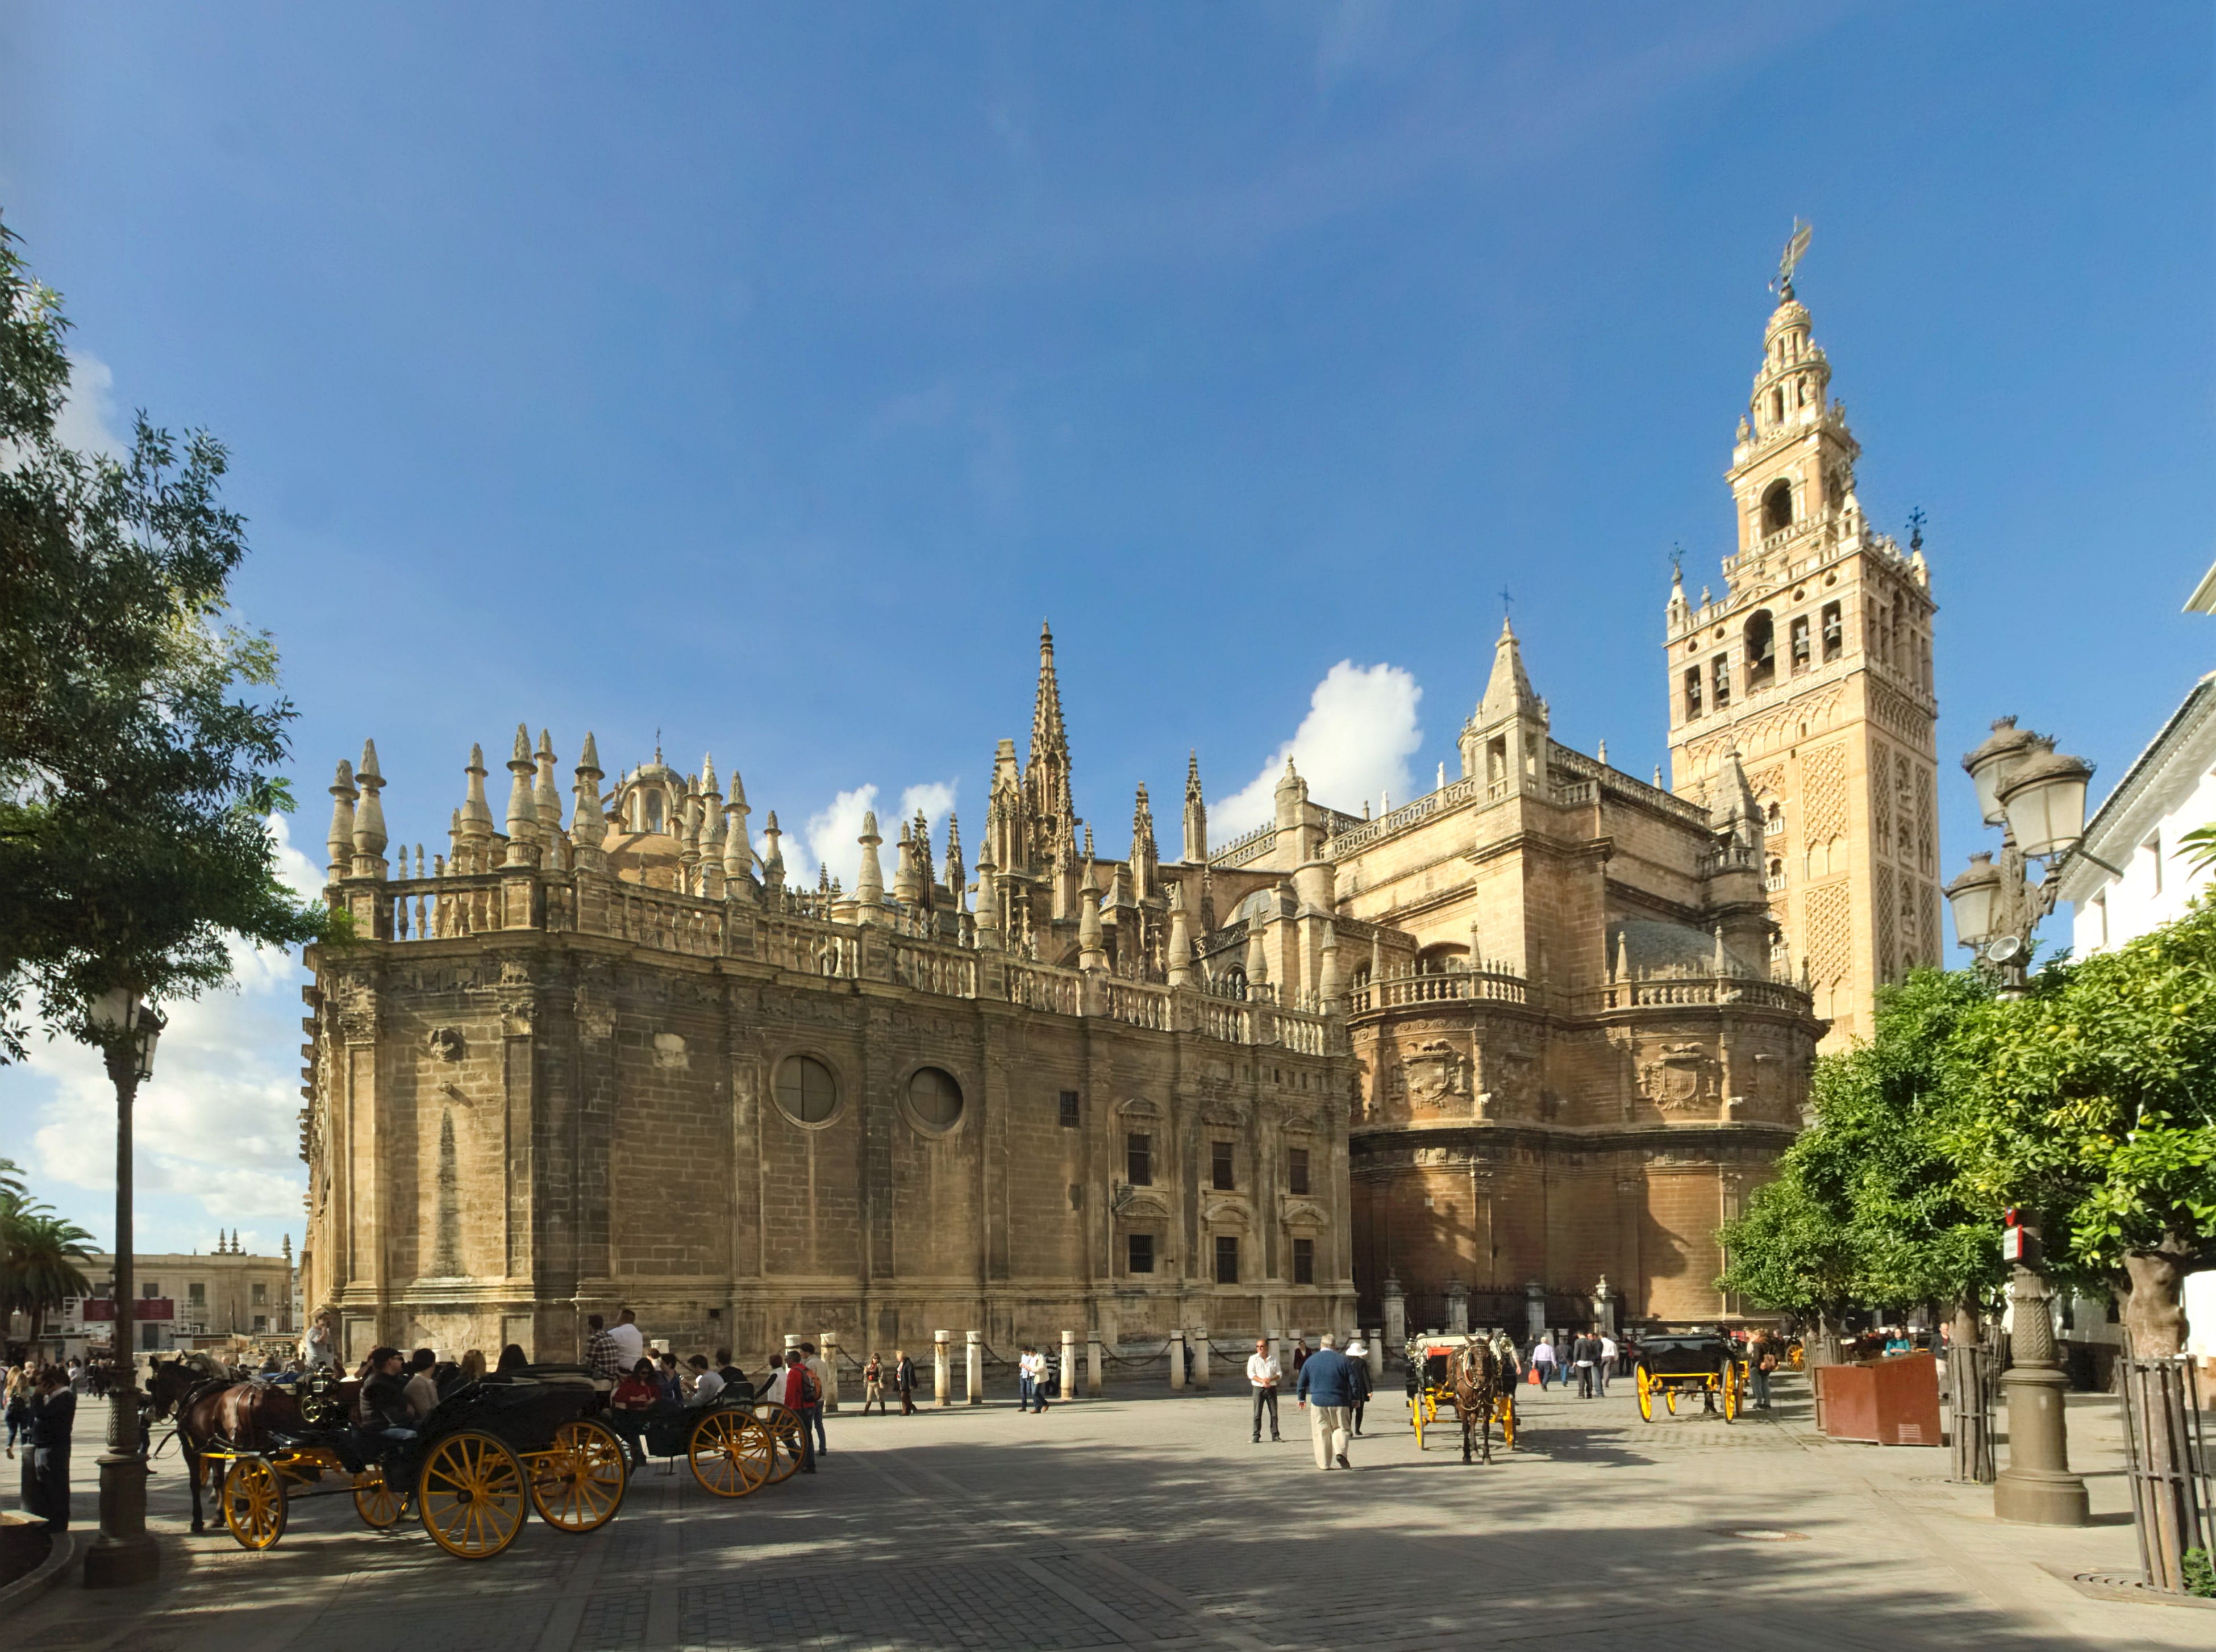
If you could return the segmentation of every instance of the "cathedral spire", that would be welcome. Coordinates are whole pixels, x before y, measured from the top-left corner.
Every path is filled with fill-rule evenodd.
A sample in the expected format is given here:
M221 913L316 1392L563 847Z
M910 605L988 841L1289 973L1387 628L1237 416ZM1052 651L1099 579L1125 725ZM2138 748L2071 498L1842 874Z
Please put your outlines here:
M1207 835L1204 799L1196 752L1191 752L1185 795L1183 829L1184 842L1182 858L1188 864L1203 863L1207 857Z
M1495 656L1487 688L1478 708L1478 722L1488 725L1537 709L1540 702L1533 691L1520 654L1520 646L1509 620L1505 617L1496 646Z
M1031 746L1023 776L1023 789L1031 829L1038 836L1035 849L1052 841L1065 827L1074 827L1075 819L1071 786L1071 762L1060 702L1050 629L1043 622L1040 641L1040 663ZM1034 862L1043 857L1034 853Z

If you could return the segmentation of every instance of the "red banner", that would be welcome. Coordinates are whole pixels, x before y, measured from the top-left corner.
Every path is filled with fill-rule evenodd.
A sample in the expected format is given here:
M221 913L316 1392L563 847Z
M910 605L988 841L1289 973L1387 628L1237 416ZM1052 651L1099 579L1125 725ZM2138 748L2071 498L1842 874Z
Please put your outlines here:
M175 1317L172 1298L136 1299L133 1303L133 1320L139 1323L173 1321ZM89 1299L82 1305L82 1317L87 1323L112 1322L115 1317L114 1302L108 1299Z

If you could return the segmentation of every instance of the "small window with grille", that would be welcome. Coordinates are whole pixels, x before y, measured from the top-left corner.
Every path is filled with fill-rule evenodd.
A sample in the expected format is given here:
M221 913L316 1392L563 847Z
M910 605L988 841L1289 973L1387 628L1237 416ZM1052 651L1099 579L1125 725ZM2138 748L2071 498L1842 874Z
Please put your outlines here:
M1079 1091L1063 1090L1059 1093L1059 1122L1062 1128L1079 1128L1080 1122L1080 1106Z
M1313 1285L1314 1271L1314 1242L1312 1238L1296 1237L1292 1241L1293 1260L1293 1282L1297 1285Z
M1220 1285L1235 1285L1239 1283L1239 1238L1234 1235L1218 1235L1215 1241L1216 1282Z
M1129 1133L1126 1138L1127 1179L1132 1186L1152 1186L1151 1163L1151 1135L1145 1133Z
M1296 1148L1290 1151L1289 1191L1296 1195L1307 1195L1309 1192L1309 1149Z
M1233 1190L1235 1186L1234 1163L1234 1143L1228 1141L1211 1142L1210 1167L1211 1188L1216 1190Z
M1134 1274L1150 1274L1154 1271L1154 1238L1151 1233L1132 1233L1128 1236L1128 1272Z

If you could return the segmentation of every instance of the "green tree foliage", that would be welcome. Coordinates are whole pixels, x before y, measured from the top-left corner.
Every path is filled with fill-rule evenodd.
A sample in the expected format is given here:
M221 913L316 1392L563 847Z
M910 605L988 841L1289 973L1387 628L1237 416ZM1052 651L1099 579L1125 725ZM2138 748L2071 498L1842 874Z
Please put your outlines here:
M2182 918L2121 948L2042 971L2028 997L1982 1023L1963 1054L1978 1072L1980 1103L1956 1139L1979 1195L1992 1203L2021 1205L2039 1215L2050 1269L2066 1279L2112 1289L2138 1348L2147 1354L2176 1354L2182 1345L2182 1277L2192 1268L2216 1264L2216 900L2204 896Z
M30 1338L34 1343L42 1333L45 1316L70 1298L90 1295L89 1285L77 1265L91 1259L85 1248L92 1236L29 1198L20 1168L11 1161L0 1158L0 1325L14 1312L22 1311L30 1319Z
M1728 1266L1718 1286L1757 1307L1816 1313L1831 1321L1850 1303L1893 1305L1941 1300L1968 1313L2002 1279L1995 1211L1964 1180L1950 1145L1976 1102L1976 1074L1961 1059L1966 1033L1995 1011L1991 986L1975 973L1924 970L1881 994L1871 1041L1819 1059L1812 1084L1814 1122L1783 1154L1776 1179L1756 1191L1745 1213L1720 1232Z
M0 1061L24 1055L23 1006L34 993L49 1030L84 1035L84 1005L99 992L126 986L153 998L192 995L229 979L228 936L272 943L305 943L324 936L331 917L299 901L279 881L268 814L292 805L279 774L292 708L272 693L278 661L268 636L225 624L227 581L247 552L241 519L219 501L225 450L204 432L177 439L138 417L130 451L120 459L71 451L55 434L70 377L60 300L27 273L12 236L0 224Z

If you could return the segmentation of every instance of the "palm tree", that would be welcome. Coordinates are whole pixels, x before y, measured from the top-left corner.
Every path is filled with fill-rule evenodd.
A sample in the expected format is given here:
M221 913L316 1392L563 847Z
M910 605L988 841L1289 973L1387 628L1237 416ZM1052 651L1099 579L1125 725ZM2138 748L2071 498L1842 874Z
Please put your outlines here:
M45 1315L68 1298L90 1296L90 1285L77 1264L91 1261L87 1246L93 1236L72 1222L23 1203L12 1195L0 1213L0 1323L17 1311L27 1314L30 1323L29 1340L35 1346L42 1333Z

